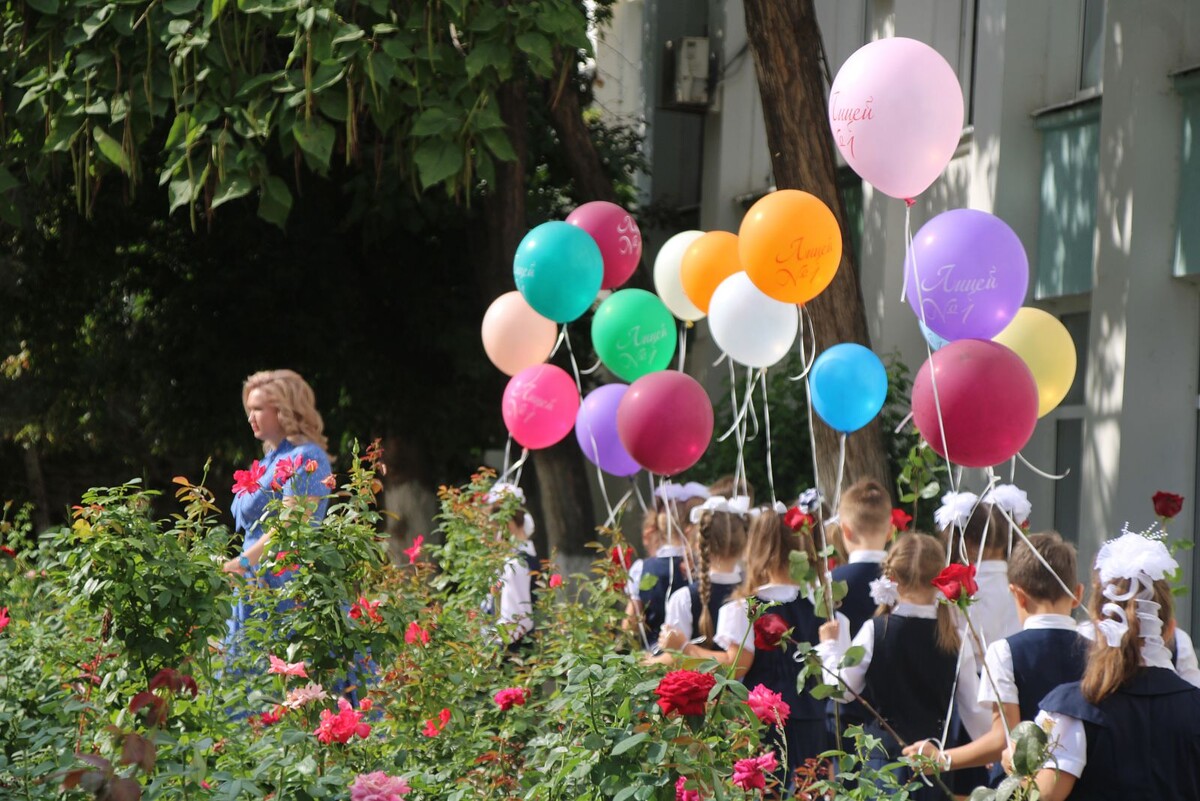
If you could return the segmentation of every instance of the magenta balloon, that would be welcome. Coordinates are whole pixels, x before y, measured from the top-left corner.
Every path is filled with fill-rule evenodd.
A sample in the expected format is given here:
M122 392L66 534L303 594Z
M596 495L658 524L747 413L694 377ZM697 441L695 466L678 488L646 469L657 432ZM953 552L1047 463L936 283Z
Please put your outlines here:
M585 397L577 413L575 425L575 436L586 458L605 472L615 476L626 477L636 473L642 468L629 454L621 443L617 429L617 413L620 402L630 388L627 384L616 383L598 387Z
M712 404L703 387L694 379L680 371L664 370L643 376L633 383L620 402L617 417L618 435L626 450L644 469L666 476L674 475L692 466L701 458L712 438L714 419Z
M958 77L944 58L928 44L899 36L868 43L851 55L839 70L830 88L829 119L838 149L853 170L885 194L902 199L913 198L925 190L944 170L960 142L964 118L964 103Z
M579 206L566 218L566 222L581 228L589 233L599 246L603 259L603 274L602 289L613 289L625 283L636 269L641 259L642 245L639 227L631 215L622 207L606 201L593 201Z
M947 340L974 339L992 339L1010 323L1024 302L1029 280L1029 267L1025 250L1019 238L1003 220L986 212L969 209L955 209L938 215L921 227L914 238L911 252L905 263L907 298L918 318L934 333Z
M560 442L572 429L580 402L578 391L570 375L556 365L540 364L526 368L511 378L503 394L502 413L505 425L515 440L524 447L531 449L545 448Z
M1038 418L1038 390L1032 374L1021 358L1007 347L994 342L968 339L951 342L932 355L919 370L912 388L913 421L922 436L936 452L956 464L976 468L995 465L1010 460L1030 439ZM932 376L936 378L937 398L935 403Z

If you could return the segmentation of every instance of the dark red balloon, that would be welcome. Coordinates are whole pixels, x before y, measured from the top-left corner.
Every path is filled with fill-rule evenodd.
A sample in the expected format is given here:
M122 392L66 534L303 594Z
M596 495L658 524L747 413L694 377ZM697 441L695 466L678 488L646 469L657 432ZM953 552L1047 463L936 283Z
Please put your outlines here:
M965 339L952 342L934 353L920 369L912 386L913 420L920 433L935 451L955 464L976 468L996 465L1011 459L1030 439L1037 421L1038 397L1036 382L1026 364L1009 348L991 341ZM937 404L934 395L931 376L936 377Z
M617 413L618 436L630 456L648 471L669 477L690 468L701 458L712 438L714 419L712 404L705 390L696 380L684 373L671 370L664 370L648 374L636 380L621 399Z

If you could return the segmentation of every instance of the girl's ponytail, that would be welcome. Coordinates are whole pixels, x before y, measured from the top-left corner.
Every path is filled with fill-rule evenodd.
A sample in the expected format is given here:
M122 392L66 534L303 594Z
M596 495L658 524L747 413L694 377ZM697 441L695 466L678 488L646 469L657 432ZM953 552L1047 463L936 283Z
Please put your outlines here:
M1157 616L1165 627L1173 618L1173 603L1169 584L1163 580L1153 581L1152 602L1138 596L1136 592L1121 604L1120 608L1125 617L1126 628L1117 645L1110 645L1103 630L1096 631L1080 686L1083 696L1089 703L1097 704L1132 679L1141 667L1143 642L1143 622L1138 613L1149 611L1144 607L1148 603L1158 604ZM1129 592L1130 580L1122 579L1109 584L1116 594L1123 595ZM1112 604L1103 604L1110 609Z
M709 606L711 597L710 556L711 548L709 538L709 533L712 527L712 513L705 513L700 523L698 535L699 565L699 584L698 588L701 605L701 611L699 619L699 631L705 638L706 642L711 642L715 632L713 619Z

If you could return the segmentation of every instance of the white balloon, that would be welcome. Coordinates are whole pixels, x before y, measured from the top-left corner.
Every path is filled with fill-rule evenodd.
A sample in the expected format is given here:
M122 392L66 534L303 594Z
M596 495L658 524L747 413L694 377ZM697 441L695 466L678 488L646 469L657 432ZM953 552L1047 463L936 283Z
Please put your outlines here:
M681 265L684 254L689 246L700 237L704 235L704 231L688 230L677 234L668 239L661 248L655 260L654 269L654 282L657 293L667 307L676 318L686 321L697 321L706 315L690 301L684 291L681 280Z
M708 323L714 342L735 361L753 368L765 368L776 364L788 354L796 338L799 321L797 306L771 298L756 287L743 270L728 277L715 289L709 306Z

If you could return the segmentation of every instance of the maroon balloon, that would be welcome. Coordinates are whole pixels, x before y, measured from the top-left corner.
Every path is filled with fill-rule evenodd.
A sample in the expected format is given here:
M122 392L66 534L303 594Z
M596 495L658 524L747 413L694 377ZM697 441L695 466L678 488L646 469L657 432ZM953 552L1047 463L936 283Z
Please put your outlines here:
M703 387L688 375L678 371L664 370L646 375L636 380L621 399L617 413L618 435L628 454L646 470L666 476L674 475L692 466L701 458L712 438L714 419L712 404Z
M1029 441L1037 421L1038 393L1035 380L1023 360L1007 347L991 341L964 339L949 343L931 356L919 370L912 388L913 420L920 433L935 451L953 463L969 467L986 467L1008 461ZM935 399L931 372L936 378L937 403ZM937 413L940 404L941 422Z

